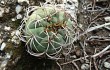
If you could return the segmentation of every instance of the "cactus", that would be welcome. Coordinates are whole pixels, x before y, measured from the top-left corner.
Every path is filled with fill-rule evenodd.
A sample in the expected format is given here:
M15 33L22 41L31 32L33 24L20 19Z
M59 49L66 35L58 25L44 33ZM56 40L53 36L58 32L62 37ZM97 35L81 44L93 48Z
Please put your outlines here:
M73 39L74 39L73 36L73 20L72 22L71 18L70 14L69 14L62 9L57 9L56 7L56 9L52 7L35 7L37 6L29 8L28 9L26 15L26 17L24 19L25 26L23 31L25 36L23 37L26 37L26 42L28 43L26 43L28 50L28 52L32 55L36 56L40 56L44 54L50 55L54 55L62 52L63 48L64 48L71 44Z

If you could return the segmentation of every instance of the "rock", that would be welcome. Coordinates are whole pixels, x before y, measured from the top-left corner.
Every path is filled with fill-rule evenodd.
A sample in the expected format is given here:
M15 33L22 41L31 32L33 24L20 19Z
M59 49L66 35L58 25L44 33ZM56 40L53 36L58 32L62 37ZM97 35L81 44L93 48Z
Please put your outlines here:
M8 59L10 59L12 54L12 52L8 53L7 52L5 58Z
M80 48L78 47L75 48L75 53L77 57L81 57L82 56L82 52Z
M5 25L4 30L8 31L12 28L10 27L8 27L6 26Z
M18 15L20 13L22 9L22 6L18 5L17 5L15 10Z
M108 62L104 62L104 67L110 69L110 63Z
M18 37L17 36L13 36L11 40L13 43L18 44L20 43L20 41Z
M82 64L81 66L81 70L88 70L90 66L88 65L90 64Z
M21 34L22 33L18 30L14 30L13 32L12 30L11 36L17 35L15 36L17 36Z
M110 22L110 16L106 17L104 17L105 21L106 21Z
M7 65L8 60L5 60L1 63L0 68L4 69L3 68Z
M16 36L20 35L22 33L18 30L16 30L15 33Z
M20 14L19 14L15 17L18 19L22 19L22 15Z
M29 0L18 0L18 3L27 2L25 3L29 4Z
M0 17L3 17L4 9L5 8L0 7Z
M3 1L1 1L1 4L5 4L5 2Z
M14 36L15 35L15 31L12 31L11 34L11 36Z
M6 48L6 43L3 42L0 48L0 50L4 50L5 46Z
M12 53L13 52L10 53L6 53L5 57L0 56L2 57L0 57L2 60L2 62L0 64L0 70L7 70L5 69L8 62L11 57Z
M5 8L4 12L5 10L5 13L9 13L10 11L10 7L6 7L8 8Z
M17 20L14 18L11 19L13 22Z

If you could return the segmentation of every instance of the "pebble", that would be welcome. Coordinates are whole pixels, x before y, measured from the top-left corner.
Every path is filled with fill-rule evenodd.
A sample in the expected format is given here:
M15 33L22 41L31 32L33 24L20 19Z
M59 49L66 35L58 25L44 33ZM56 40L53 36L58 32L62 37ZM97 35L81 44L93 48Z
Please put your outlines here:
M29 4L29 0L18 0L18 3L27 2L25 3Z
M9 52L11 53L6 53L5 57L3 57L1 56L0 58L2 58L2 62L0 64L0 70L7 70L5 68L8 62L12 55L12 51Z
M90 64L82 64L81 66L81 70L88 70L90 66L88 65Z
M0 50L4 50L5 46L6 48L6 43L3 42L1 45Z
M17 20L14 18L11 19L13 22Z
M10 27L8 27L6 26L5 25L4 30L8 31L12 28Z
M104 17L105 21L106 21L110 22L110 16L106 17Z
M74 56L70 56L70 58L77 58L76 55L72 55Z
M15 35L15 31L12 31L11 34L11 36L14 36Z
M104 62L104 67L110 69L110 63L108 62Z
M22 15L20 14L19 14L15 17L18 19L22 19Z
M22 6L18 5L17 5L15 10L18 15L20 13L22 9Z
M13 43L18 44L20 43L20 41L17 36L13 36L13 38L11 40Z
M5 2L3 1L1 1L1 4L5 4Z
M5 10L5 13L9 13L10 11L10 7L6 7L8 8L5 8L4 12Z
M0 7L0 17L3 17L4 9L5 8Z
M21 34L22 33L18 30L14 30L13 32L12 30L11 36L17 35L15 36L17 36Z
M8 60L4 60L1 64L0 68L4 68L7 64Z
M84 26L81 24L79 24L79 27L82 28Z
M7 53L6 52L6 57L4 58L9 59L10 59L12 54L11 52L11 54Z
M16 36L20 35L22 33L18 30L16 30L15 33Z

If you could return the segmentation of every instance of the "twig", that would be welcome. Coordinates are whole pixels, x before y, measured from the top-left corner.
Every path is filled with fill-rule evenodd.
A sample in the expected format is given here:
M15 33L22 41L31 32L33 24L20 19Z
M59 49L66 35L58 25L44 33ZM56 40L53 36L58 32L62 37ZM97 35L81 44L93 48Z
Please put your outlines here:
M93 0L93 5L92 10L94 10L96 5L96 0ZM94 15L94 12L93 13Z
M75 59L71 61L65 62L67 63L63 63L60 65L65 65L73 62L81 60L86 58L90 56L84 56L86 57L81 57L77 59Z
M77 64L73 61L72 64L77 68L75 69L80 70Z
M97 53L94 55L92 55L93 58L98 56L102 54L110 48L110 45L108 45L108 46L98 53Z
M93 61L95 69L96 70L98 70L98 68L96 64L96 59L94 57L93 59L94 63Z
M61 70L62 70L62 69L61 65L57 62L56 62L60 69Z
M110 59L110 56L107 57L102 60L101 60L99 68L101 70L103 68L104 62L105 62Z
M103 27L110 25L110 23L106 23L104 24L92 27L88 29L84 32L83 33L78 35L79 36L74 37L74 41L73 39L72 43L79 39L79 37L80 37L90 32Z
M100 55L106 51L110 48L110 45L108 46L100 52L91 56L93 58L94 58ZM86 57L81 57L77 59L75 59L71 61L65 62L67 63L63 63L60 65L65 65L73 62L81 60L86 58L90 56L84 56Z
M106 23L104 24L93 27L90 28L85 31L85 34L94 30L104 27L110 25L110 23Z
M93 62L95 69L96 70L98 70L98 68L96 64L96 58L94 56L93 61ZM97 49L95 47L95 50L94 55L96 53Z
M90 64L89 62L90 68L90 70L92 70L91 67L92 62L91 64L92 58L90 58Z
M93 22L97 17L98 19L98 15L99 16L106 10L104 10L101 12L97 15L95 15L97 16L93 18L91 22Z
M87 54L85 50L85 45L83 45L80 41L80 44L82 48L84 53L84 58ZM86 61L86 58L85 59Z

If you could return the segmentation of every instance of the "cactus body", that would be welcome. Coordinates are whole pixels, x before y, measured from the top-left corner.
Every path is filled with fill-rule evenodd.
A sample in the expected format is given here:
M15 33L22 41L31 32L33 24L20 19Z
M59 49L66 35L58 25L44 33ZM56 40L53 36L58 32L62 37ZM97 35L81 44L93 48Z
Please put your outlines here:
M61 52L62 48L66 47L68 45L72 42L73 36L73 22L70 17L68 13L67 13L63 10L56 10L52 7L37 7L37 9L33 10L30 15L28 14L27 20L25 22L25 36L27 36L26 39L28 43L27 42L28 48L35 53L46 53L50 55L51 54L55 54L59 52Z

